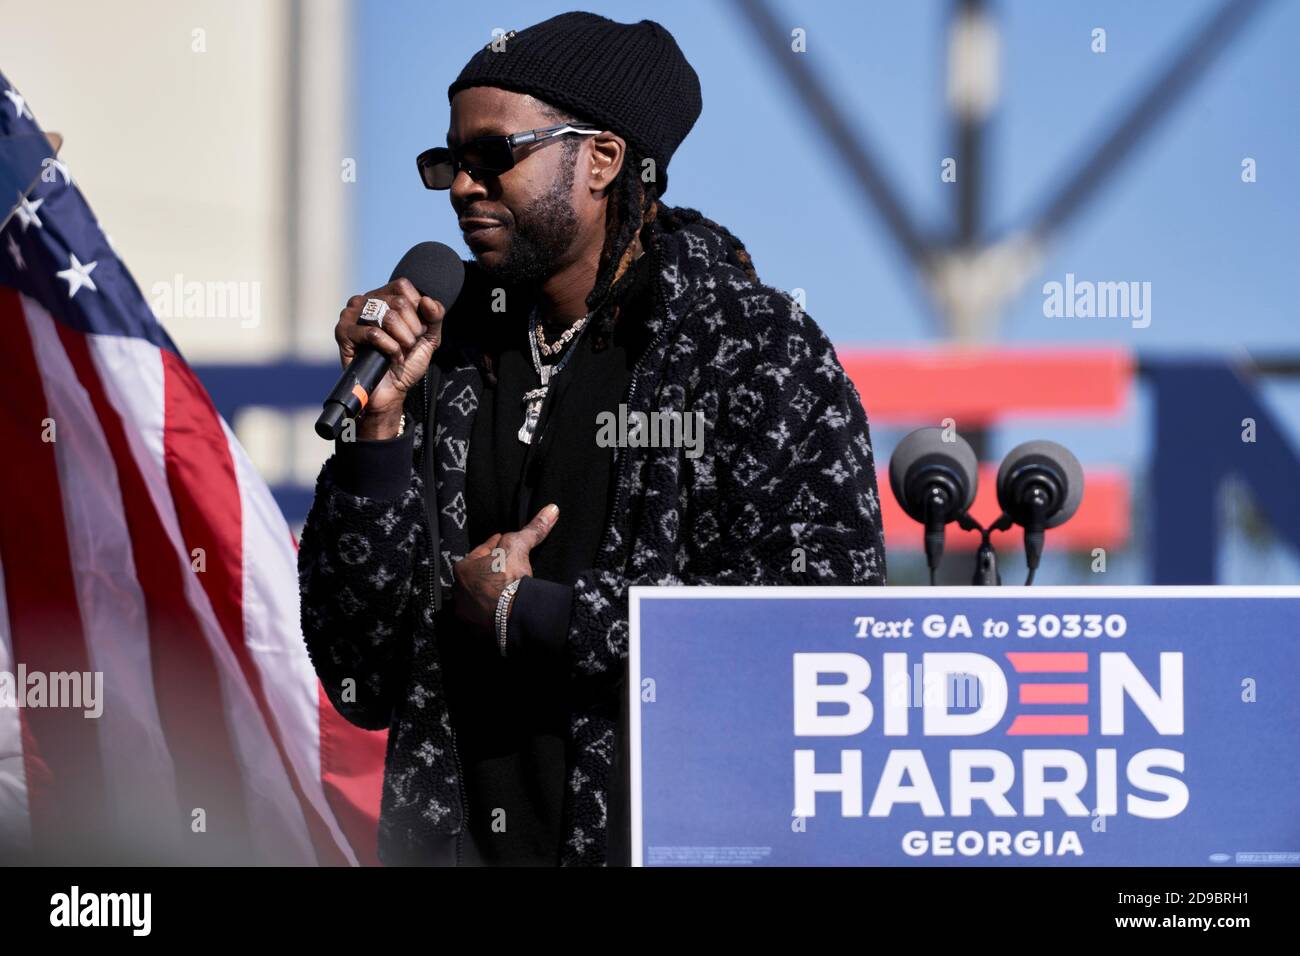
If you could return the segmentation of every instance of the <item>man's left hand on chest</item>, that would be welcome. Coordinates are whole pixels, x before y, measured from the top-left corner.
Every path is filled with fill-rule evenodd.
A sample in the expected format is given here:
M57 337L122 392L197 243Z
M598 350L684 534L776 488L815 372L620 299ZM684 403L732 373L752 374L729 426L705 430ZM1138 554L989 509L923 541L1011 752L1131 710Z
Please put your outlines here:
M457 617L477 628L489 633L493 631L495 610L502 591L509 582L532 575L530 552L546 538L558 519L559 507L550 503L518 532L492 535L454 565L454 606Z

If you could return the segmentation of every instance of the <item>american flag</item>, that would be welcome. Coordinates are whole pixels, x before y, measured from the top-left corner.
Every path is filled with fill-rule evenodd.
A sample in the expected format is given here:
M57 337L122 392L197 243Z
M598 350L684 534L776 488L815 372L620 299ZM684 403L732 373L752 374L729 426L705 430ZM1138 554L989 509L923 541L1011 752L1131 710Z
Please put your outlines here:
M108 242L66 165L56 159L22 96L0 74L0 215L1 323L5 368L0 381L0 676L11 692L0 696L0 861L373 864L385 735L350 726L332 709L315 676L300 633L295 543L267 487ZM90 718L79 708L43 706L15 682L20 671L38 682L72 674L102 674L102 715Z

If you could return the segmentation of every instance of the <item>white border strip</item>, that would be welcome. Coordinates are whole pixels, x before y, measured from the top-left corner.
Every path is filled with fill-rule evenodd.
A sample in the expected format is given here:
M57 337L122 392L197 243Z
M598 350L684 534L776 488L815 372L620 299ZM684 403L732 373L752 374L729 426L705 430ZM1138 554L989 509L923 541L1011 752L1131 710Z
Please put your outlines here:
M648 597L661 589L649 587L634 586L629 589L629 640L628 663L630 781L630 785L631 867L643 867L642 773L640 689L641 679L640 644L640 599ZM670 590L693 592L697 588L673 586Z

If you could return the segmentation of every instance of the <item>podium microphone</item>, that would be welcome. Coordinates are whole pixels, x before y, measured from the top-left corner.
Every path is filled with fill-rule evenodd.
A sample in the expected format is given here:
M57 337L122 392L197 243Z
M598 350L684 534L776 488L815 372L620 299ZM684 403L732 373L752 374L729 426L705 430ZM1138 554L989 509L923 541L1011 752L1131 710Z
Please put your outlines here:
M1025 552L1028 571L1027 585L1031 585L1042 554L1045 530L1059 526L1075 514L1082 500L1084 485L1083 469L1075 456L1062 445L1048 440L1035 440L1016 446L1006 456L997 474L997 497L1004 514L1024 529Z
M323 404L323 409L315 425L315 432L324 439L333 440L340 434L345 420L355 419L365 407L370 394L388 370L389 362L384 355L367 345L357 349L352 361L346 368ZM465 277L464 264L454 250L442 243L427 240L411 248L402 258L394 269L389 281L404 277L408 279L420 293L440 303L449 311L459 296Z
M925 527L924 543L931 584L935 584L935 576L943 551L946 525L965 513L975 499L978 477L978 459L968 442L954 433L953 440L944 440L944 429L928 427L911 432L899 444L890 459L890 483L894 496L906 513Z

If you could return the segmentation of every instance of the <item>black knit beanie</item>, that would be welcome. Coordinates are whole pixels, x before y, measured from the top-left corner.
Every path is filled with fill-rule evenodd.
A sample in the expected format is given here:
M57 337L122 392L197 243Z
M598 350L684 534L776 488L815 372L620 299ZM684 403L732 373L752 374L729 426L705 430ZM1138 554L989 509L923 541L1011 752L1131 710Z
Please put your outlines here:
M463 88L488 85L530 95L616 133L654 161L659 194L666 192L668 162L699 116L703 105L698 78L668 30L650 19L626 25L592 13L570 11L501 38L500 53L489 44L475 54L448 89L449 100Z

